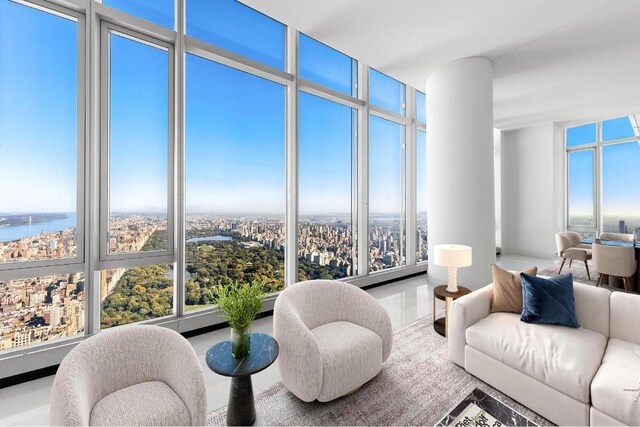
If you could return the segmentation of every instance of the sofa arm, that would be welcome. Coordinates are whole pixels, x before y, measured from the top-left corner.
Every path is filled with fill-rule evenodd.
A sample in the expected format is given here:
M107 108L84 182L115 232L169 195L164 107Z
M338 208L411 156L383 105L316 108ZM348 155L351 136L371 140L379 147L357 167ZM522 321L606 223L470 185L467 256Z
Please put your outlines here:
M458 299L453 302L449 314L448 337L448 341L450 360L459 365L465 368L466 329L489 315L493 291L493 283Z

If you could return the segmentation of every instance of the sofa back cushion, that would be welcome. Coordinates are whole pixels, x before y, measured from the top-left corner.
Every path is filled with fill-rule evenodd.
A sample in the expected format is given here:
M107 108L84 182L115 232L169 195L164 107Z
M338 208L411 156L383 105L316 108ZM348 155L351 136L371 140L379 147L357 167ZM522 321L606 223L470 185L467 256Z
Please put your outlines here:
M593 330L609 337L610 321L610 304L609 300L611 292L605 289L574 282L574 295L576 307L576 313L578 321L582 327Z
M640 295L631 294L620 292L612 292L610 300L611 319L610 328L610 334L611 338L615 338L637 344L640 344Z

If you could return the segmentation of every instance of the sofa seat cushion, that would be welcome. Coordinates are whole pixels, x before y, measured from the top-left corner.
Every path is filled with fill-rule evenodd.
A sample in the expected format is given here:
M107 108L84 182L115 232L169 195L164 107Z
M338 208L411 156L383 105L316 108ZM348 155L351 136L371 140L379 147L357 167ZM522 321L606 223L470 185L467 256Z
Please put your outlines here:
M321 393L317 399L322 402L329 401L353 391L377 375L381 368L383 359L381 338L371 330L350 322L338 321L325 324L312 329L311 331L318 343L323 365Z
M601 366L591 384L592 405L601 412L628 425L640 425L640 403L633 402L637 392L625 391L623 389L638 389L640 379L640 357L634 353L638 348L637 344L612 338L607 346Z
M155 425L161 426L182 425L191 425L191 418L188 409L178 395L166 384L160 381L149 381L127 387L110 394L96 403L90 415L90 425L111 426L132 426Z
M522 322L517 314L507 313L493 313L466 330L466 341L469 346L571 397L584 403L589 403L589 386L600 365L608 341L604 335L585 328L576 329L555 325L547 325L529 324Z

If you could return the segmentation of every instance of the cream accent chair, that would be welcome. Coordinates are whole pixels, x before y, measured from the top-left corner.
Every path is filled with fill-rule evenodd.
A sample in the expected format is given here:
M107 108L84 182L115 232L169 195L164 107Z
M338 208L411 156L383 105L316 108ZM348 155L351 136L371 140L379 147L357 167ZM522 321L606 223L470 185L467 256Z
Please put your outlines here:
M571 260L569 266L570 268L573 260L579 260L584 262L588 278L591 280L588 264L588 260L592 258L592 251L590 245L581 244L582 236L576 232L566 231L568 232L558 232L555 236L558 255L563 258L558 274L561 274L562 270L567 259Z
M593 257L595 269L599 272L599 276L596 285L599 286L604 283L608 276L612 276L617 277L623 280L625 292L632 292L632 286L630 278L636 273L637 267L637 263L635 259L635 251L633 247L621 247L597 244L593 244Z
M105 330L82 342L67 355L60 365L53 383L50 406L50 421L52 425L78 426L91 425L206 425L206 394L202 369L195 351L188 341L175 331L157 326L128 325Z
M306 402L314 401L327 402L355 391L378 374L391 352L392 344L392 326L389 316L371 295L355 286L344 282L328 280L314 280L297 283L285 289L276 300L274 310L274 334L280 346L278 363L284 384L294 395Z
M599 239L604 240L618 241L629 242L634 242L634 234L614 233L606 232L602 232L600 235Z

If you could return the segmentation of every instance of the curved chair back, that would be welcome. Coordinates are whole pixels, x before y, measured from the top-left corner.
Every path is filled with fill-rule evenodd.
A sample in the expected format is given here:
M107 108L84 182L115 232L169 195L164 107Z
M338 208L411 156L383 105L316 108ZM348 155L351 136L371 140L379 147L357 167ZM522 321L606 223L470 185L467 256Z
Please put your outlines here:
M274 311L274 329L280 328L282 322L278 322L279 315L285 311L296 316L305 327L309 330L328 323L340 321L347 321L372 330L382 337L384 360L390 355L392 340L392 326L387 313L369 293L351 284L334 280L310 280L297 283L286 288L277 299Z
M557 251L559 256L563 256L563 252L568 249L577 245L581 243L582 237L579 233L570 231L564 232L559 232L555 235Z
M608 275L620 277L631 277L636 272L637 266L633 247L622 247L593 244L592 251L594 266L598 273Z
M191 344L177 332L163 327L147 325L125 325L102 331L77 345L64 359L60 365L53 383L51 403L51 422L55 425L88 425L92 408L102 399L112 393L130 386L150 381L162 381L172 389L183 401L189 410L193 426L206 423L206 393L201 365Z
M626 242L634 242L634 235L632 234L616 233L607 232L603 232L604 233L601 233L599 238L602 240L623 241Z

